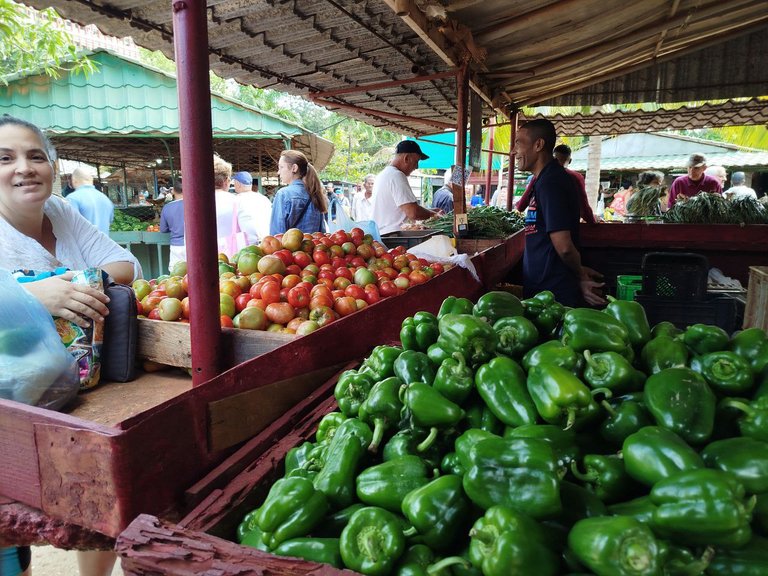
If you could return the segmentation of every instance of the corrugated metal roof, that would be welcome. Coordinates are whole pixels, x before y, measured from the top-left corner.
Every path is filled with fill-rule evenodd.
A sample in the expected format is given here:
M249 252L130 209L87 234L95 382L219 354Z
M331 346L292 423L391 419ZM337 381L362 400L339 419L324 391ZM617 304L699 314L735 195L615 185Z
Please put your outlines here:
M657 156L643 156L616 158L601 160L600 167L601 171L638 171L655 169L662 170L668 170L679 169L684 171L689 155L684 153L675 155ZM763 168L768 166L768 152L724 152L722 153L707 153L707 160L709 165L719 165L728 168ZM575 160L568 166L575 171L586 171L588 163L584 160Z
M167 151L162 142L151 142L152 137L162 137L178 153L179 120L176 81L174 76L100 49L90 56L98 65L98 71L89 76L67 73L56 79L41 74L15 77L7 86L0 86L0 112L22 117L45 129L52 137L62 157L101 159L106 163L144 163L157 157L167 157ZM318 166L325 166L333 153L333 144L292 123L219 95L211 95L214 147L222 156L242 169L273 169L276 157L288 144L309 154L310 160Z
M589 105L635 101L681 101L768 95L768 68L763 59L768 50L768 13L763 0L645 0L639 3L616 0L478 0L208 0L208 36L212 69L220 75L260 87L271 87L310 98L315 93L445 72L470 59L473 86L499 109L511 105L532 105L543 102ZM372 124L411 134L434 133L434 122L456 123L457 99L453 78L440 78L327 97L345 107L339 111ZM133 37L138 44L173 57L172 5L142 0L23 0L36 8L54 6L61 15L80 23L92 23L109 35Z

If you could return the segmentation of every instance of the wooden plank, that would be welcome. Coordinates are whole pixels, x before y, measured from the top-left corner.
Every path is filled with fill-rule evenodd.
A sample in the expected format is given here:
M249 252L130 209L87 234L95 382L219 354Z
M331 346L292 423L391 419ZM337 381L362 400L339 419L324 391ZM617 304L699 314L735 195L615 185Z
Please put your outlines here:
M354 575L351 571L342 571L325 564L321 564L285 557L277 557L252 548L242 547L232 542L179 527L151 516L143 514L136 518L117 540L116 549L121 558L122 569L126 576L146 576L157 574L168 576L188 576L192 574L227 576L331 576Z
M250 438L260 432L277 418L318 387L338 370L338 366L331 366L280 381L209 403L208 412L208 445L211 452L223 450Z
M164 322L139 318L139 330L137 348L137 358L186 369L191 368L190 324L178 322ZM235 366L293 340L294 336L288 334L226 328L222 330L222 347L231 354L223 360L226 367Z

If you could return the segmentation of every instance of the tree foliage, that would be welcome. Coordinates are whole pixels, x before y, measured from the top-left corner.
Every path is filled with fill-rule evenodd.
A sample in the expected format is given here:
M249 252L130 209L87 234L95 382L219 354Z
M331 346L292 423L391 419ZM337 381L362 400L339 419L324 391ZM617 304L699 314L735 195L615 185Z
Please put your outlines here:
M63 21L53 9L49 8L39 12L37 18L31 18L26 8L9 0L0 0L0 82L7 84L7 76L18 72L41 70L50 77L59 78L62 72L69 71L88 74L96 70L96 63L77 52L78 49L71 36L64 30Z

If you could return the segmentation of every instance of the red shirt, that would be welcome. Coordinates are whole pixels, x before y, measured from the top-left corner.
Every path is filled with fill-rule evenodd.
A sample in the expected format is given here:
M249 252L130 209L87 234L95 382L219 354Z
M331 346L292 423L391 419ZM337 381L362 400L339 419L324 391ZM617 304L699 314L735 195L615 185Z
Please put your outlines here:
M572 170L566 168L566 172L570 175L577 184L579 191L579 199L580 217L586 222L592 224L596 224L596 219L588 200L585 187L585 182L584 178L579 172ZM516 209L520 212L524 211L528 207L535 177L529 181L529 182L523 195L516 205Z
M713 193L722 194L722 188L718 180L708 175L704 174L701 180L697 181L693 181L688 175L681 176L675 179L670 188L668 199L668 208L672 208L676 202L677 195L682 195L689 197L696 196L702 191Z

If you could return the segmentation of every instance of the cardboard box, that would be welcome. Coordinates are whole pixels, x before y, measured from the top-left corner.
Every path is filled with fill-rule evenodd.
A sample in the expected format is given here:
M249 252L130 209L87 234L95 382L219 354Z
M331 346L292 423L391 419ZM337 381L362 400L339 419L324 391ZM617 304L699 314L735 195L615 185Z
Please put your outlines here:
M749 328L756 327L768 331L768 266L751 266L749 269L749 279L746 304L744 316L743 328Z

